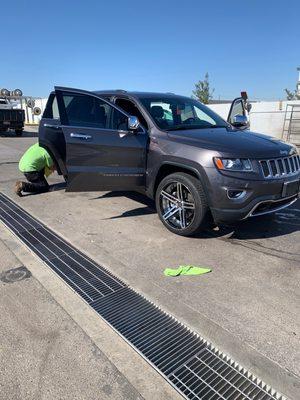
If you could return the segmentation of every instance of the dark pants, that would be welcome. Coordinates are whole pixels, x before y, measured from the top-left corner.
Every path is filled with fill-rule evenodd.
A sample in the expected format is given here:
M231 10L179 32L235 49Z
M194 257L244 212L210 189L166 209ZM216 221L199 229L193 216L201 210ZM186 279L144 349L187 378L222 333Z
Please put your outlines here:
M28 182L23 182L23 189L21 189L25 192L36 193L41 193L49 191L49 186L44 175L44 168L43 170L35 172L25 172L24 174Z

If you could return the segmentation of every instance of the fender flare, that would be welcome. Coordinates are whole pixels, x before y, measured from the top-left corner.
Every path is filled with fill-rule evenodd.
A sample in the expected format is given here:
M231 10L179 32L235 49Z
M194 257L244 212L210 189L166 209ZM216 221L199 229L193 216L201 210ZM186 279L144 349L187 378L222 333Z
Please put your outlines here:
M159 172L164 165L168 165L180 168L181 169L188 170L194 173L198 178L202 184L209 204L210 204L210 197L208 188L209 186L209 182L205 172L203 168L199 163L197 168L189 164L179 162L175 161L163 161L157 170L155 176L153 180L153 183L150 189L150 194L153 199L155 196L155 183L156 183Z

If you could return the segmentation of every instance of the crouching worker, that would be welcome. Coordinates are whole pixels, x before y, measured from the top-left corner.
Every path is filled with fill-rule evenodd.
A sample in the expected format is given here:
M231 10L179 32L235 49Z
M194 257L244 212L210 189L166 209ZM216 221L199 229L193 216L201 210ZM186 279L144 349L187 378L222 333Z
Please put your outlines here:
M37 193L41 193L49 191L49 185L45 177L48 177L55 169L55 165L51 157L47 151L36 143L27 150L24 154L20 160L19 165L19 169L24 175L28 182L17 181L15 185L15 192L18 196L22 196L22 192Z

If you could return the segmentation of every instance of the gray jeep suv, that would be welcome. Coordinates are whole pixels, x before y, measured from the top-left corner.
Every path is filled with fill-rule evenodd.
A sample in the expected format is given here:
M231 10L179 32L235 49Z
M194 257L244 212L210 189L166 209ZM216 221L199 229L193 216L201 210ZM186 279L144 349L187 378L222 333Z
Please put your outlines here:
M268 136L251 132L246 129L245 104L242 98L235 99L227 122L210 109L193 99L168 93L150 93L128 92L122 90L89 92L70 88L57 87L50 95L39 127L39 142L53 157L57 166L58 173L63 174L67 182L67 191L115 191L126 190L143 192L155 200L158 214L163 224L174 233L187 236L193 235L204 225L207 215L211 214L216 223L230 223L247 218L273 212L290 205L299 197L300 159L295 147Z

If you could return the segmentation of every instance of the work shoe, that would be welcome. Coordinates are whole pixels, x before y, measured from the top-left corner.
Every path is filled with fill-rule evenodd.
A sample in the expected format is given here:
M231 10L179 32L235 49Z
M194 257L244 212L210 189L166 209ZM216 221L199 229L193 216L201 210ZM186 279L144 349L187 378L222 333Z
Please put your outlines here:
M17 181L15 185L15 186L14 190L16 194L20 197L22 197L23 183L24 182L18 181Z

